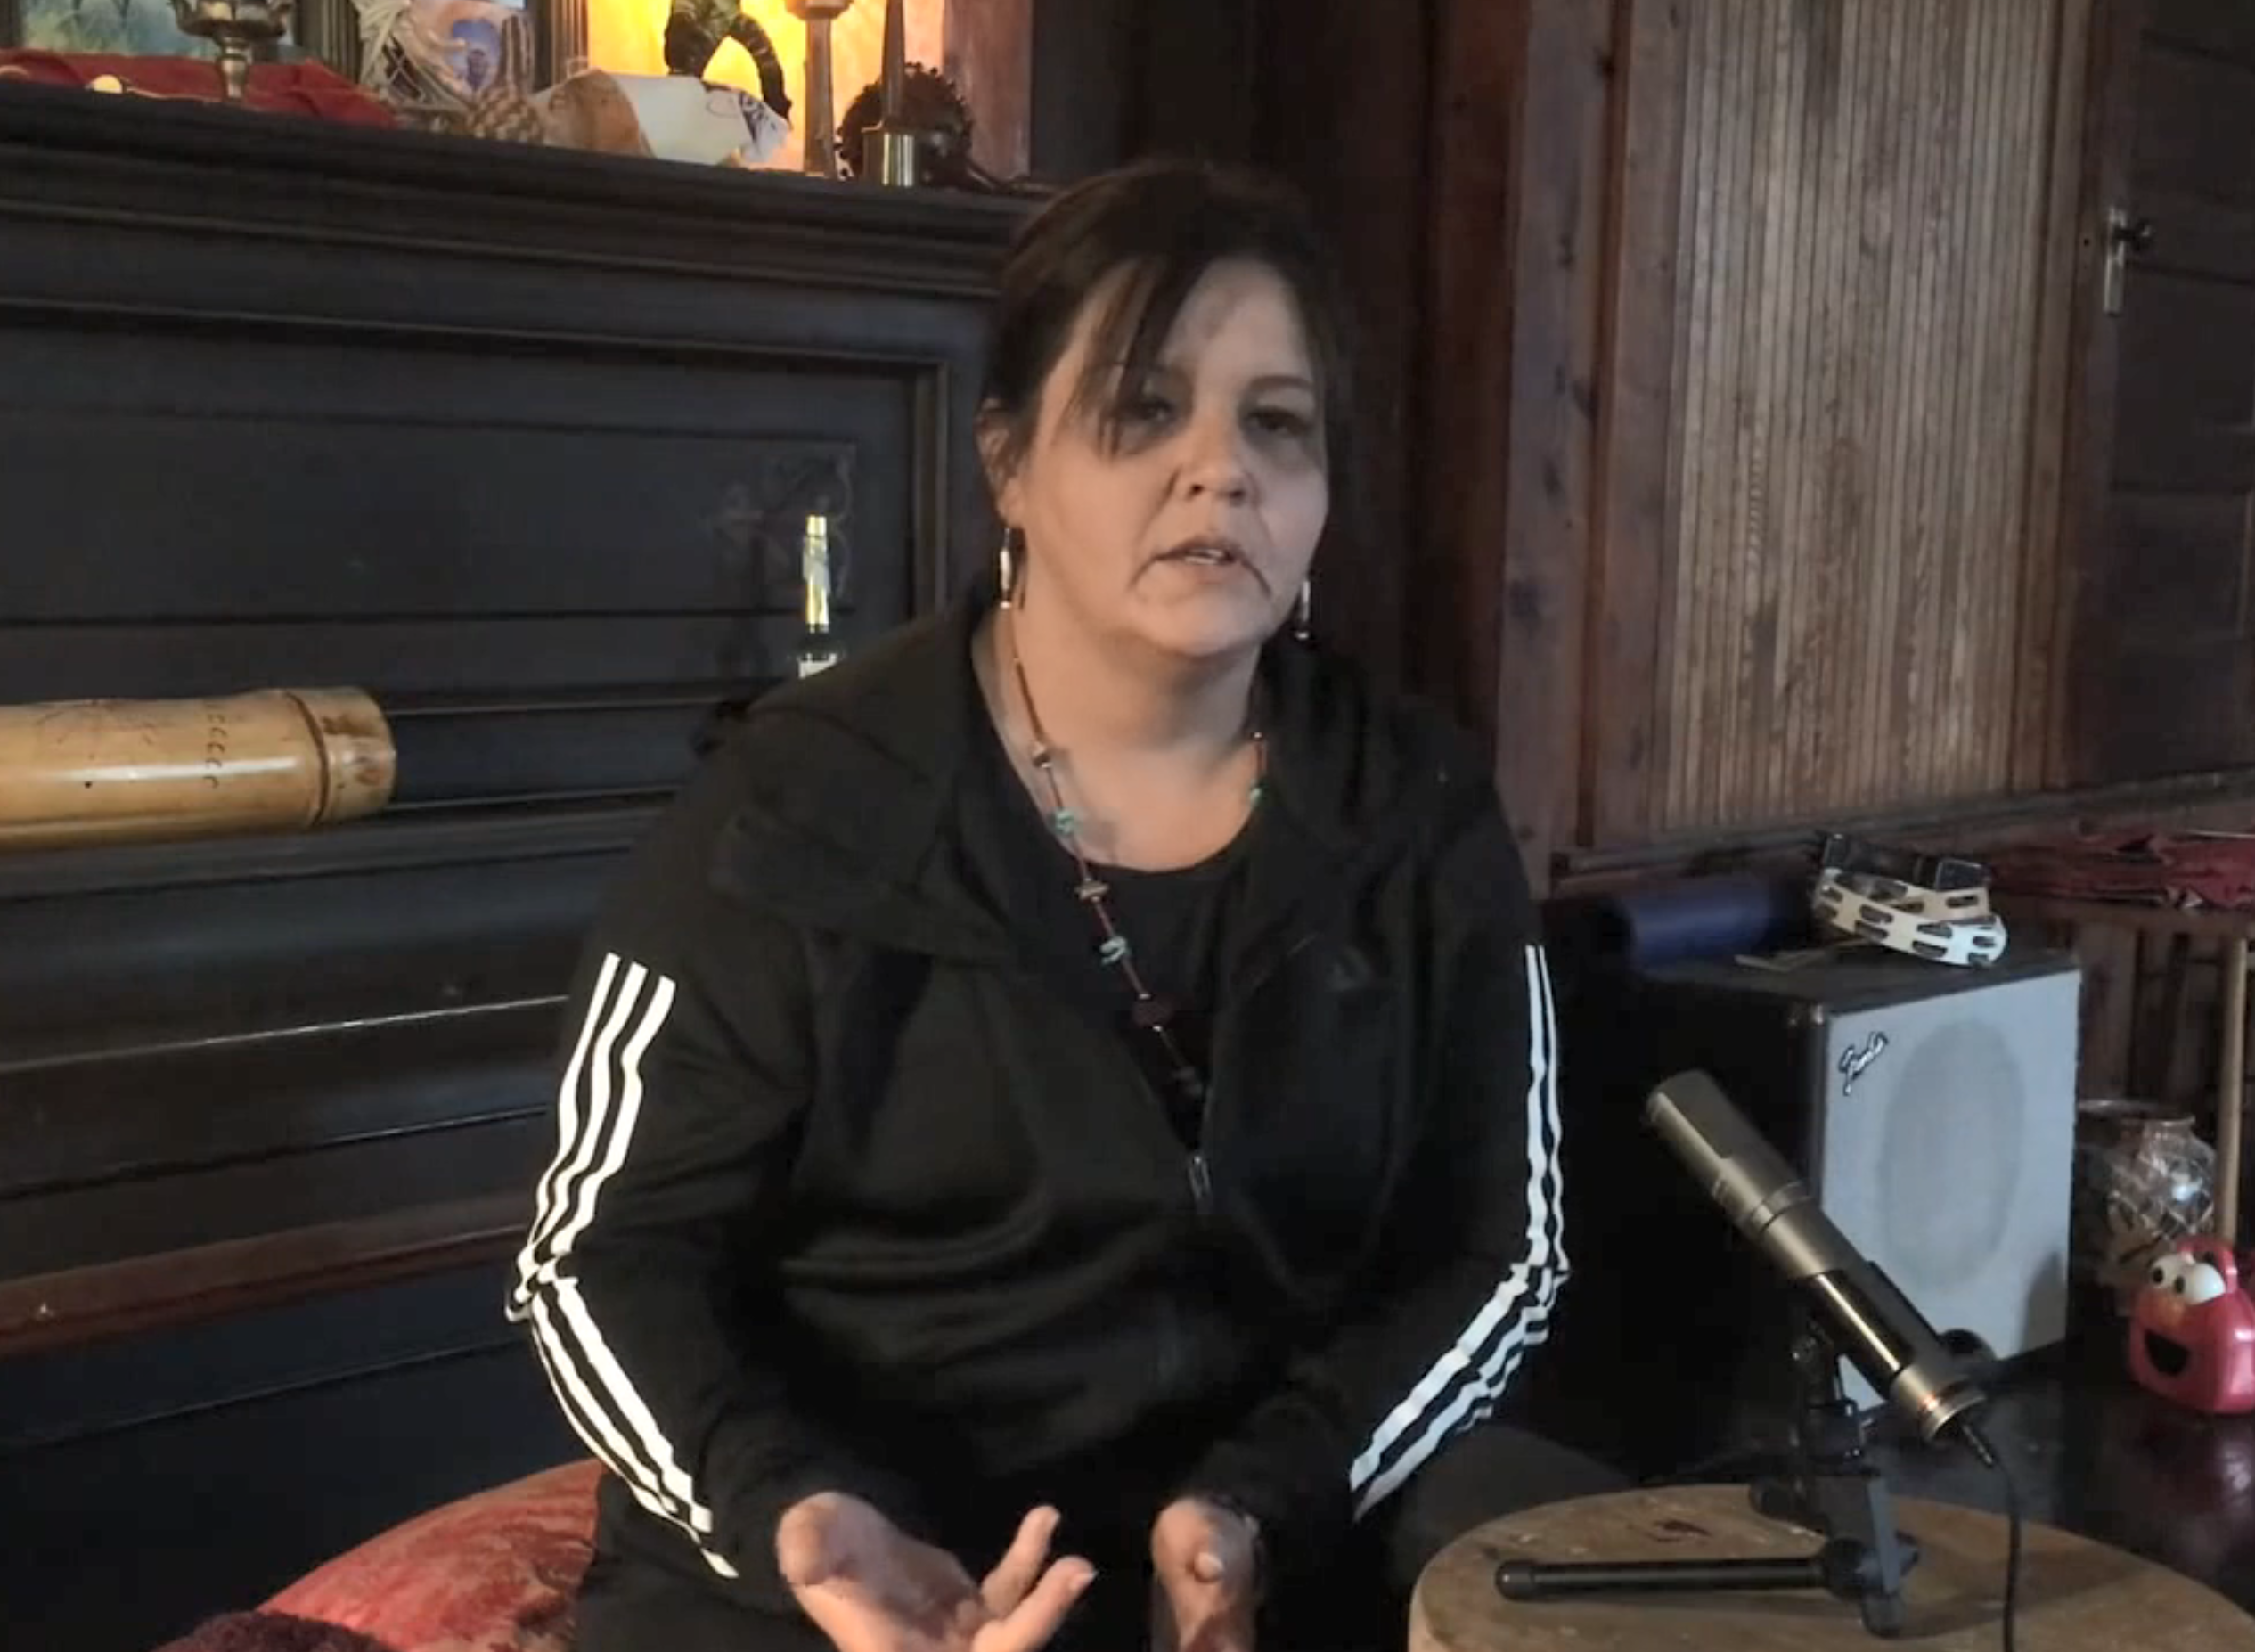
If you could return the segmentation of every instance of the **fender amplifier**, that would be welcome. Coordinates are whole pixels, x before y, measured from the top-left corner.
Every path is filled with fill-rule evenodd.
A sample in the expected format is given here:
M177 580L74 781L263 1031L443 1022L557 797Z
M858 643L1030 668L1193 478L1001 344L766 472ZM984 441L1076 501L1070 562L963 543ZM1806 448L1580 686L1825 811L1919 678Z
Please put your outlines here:
M1564 988L1560 1007L1565 1229L1573 1271L1548 1347L1532 1361L1519 1411L1534 1426L1644 1476L1682 1474L1738 1452L1775 1446L1791 1418L1796 1388L1787 1348L1795 1296L1642 1120L1645 1096L1671 1073L1704 1067L1803 1177L1833 1222L1942 1331L1972 1330L2006 1362L2057 1342L2066 1334L2080 973L2071 955L2026 947L1984 969L1956 968L1853 946L1793 970L1702 959L1649 969L1588 961ZM1843 1364L1850 1399L1869 1408L1880 1398Z

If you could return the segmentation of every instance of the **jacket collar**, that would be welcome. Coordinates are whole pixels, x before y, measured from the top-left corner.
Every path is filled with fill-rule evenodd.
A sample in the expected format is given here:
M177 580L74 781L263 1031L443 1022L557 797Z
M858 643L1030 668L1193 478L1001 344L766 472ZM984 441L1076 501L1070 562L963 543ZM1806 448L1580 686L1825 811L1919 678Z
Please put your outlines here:
M741 804L719 843L712 875L724 890L797 921L892 945L949 955L1000 958L1017 951L1004 913L984 894L977 857L986 844L965 838L983 816L963 796L977 740L988 738L971 658L971 641L997 594L990 574L937 613L909 623L815 677L777 689L756 701L719 758L737 765ZM1414 802L1441 773L1432 741L1416 738L1401 710L1377 703L1347 665L1295 641L1279 640L1263 651L1269 764L1262 800L1273 812L1250 866L1242 951L1271 942L1310 900L1340 886L1344 863L1380 849L1418 817Z

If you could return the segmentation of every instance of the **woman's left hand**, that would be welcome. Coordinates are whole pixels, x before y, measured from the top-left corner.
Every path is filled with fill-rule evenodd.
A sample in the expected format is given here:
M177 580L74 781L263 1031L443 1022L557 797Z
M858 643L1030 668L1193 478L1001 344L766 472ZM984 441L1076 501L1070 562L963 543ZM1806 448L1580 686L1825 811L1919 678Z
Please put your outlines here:
M1160 1652L1254 1652L1254 1623L1259 1585L1257 1533L1247 1517L1194 1497L1170 1503L1154 1524L1150 1545L1154 1570L1153 1646Z

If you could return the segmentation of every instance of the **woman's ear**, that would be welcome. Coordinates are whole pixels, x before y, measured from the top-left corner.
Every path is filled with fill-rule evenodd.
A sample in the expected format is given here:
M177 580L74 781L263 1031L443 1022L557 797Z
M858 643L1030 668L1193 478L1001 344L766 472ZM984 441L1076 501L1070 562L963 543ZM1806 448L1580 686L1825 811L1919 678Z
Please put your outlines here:
M986 481L997 508L1006 521L1016 520L1015 495L1017 473L1023 460L1022 445L1016 438L1015 422L1000 406L991 402L981 406L975 424L975 437Z

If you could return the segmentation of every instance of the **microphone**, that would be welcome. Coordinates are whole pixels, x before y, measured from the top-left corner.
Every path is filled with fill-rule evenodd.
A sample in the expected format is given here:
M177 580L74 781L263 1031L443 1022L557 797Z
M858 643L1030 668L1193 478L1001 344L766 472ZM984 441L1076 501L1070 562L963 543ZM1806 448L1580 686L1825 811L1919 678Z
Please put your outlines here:
M1806 1185L1704 1072L1691 1071L1669 1078L1649 1093L1645 1116L1732 1222L1816 1306L1837 1350L1932 1443L1964 1419L1956 1434L1984 1461L1990 1453L1967 1413L1987 1400L1933 1328L1876 1265L1866 1259L1818 1206Z

